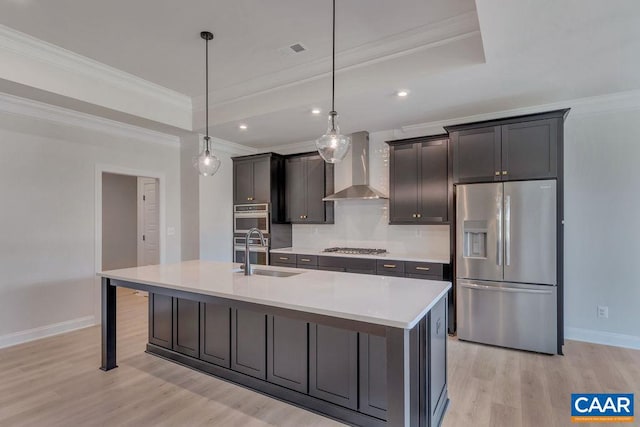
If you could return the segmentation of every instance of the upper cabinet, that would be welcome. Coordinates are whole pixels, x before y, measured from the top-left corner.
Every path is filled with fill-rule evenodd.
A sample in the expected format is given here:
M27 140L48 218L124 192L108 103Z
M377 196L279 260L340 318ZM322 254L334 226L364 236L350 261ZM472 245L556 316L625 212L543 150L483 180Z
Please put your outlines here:
M287 157L285 164L285 182L286 218L288 222L295 223L322 224L334 222L334 202L325 202L321 199L334 192L334 165L326 163L316 152Z
M284 157L274 153L265 153L265 154L237 157L233 157L233 194L234 204L270 203L274 222L280 221L284 210Z
M562 135L562 124L568 110L560 110L551 112L491 121L446 127L453 147L453 175L454 183L464 183L498 181L553 178L558 176L558 156Z
M390 146L390 179L389 224L440 224L449 222L451 201L451 170L448 152L449 141L447 135L434 136L387 142Z

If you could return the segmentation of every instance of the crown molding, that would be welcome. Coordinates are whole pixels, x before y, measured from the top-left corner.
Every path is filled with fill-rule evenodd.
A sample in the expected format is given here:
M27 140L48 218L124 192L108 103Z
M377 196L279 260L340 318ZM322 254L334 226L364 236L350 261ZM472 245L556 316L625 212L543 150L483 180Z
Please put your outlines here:
M479 34L480 30L476 11L474 10L444 20L413 28L409 30L363 44L347 50L336 53L336 74L365 67L382 62L413 54L452 42ZM238 84L210 92L210 98L217 101L209 106L215 108L256 96L266 94L324 78L330 75L331 55L326 56L291 67L285 70L263 75L255 79L248 80ZM194 112L200 112L204 110L204 95L194 97Z
M55 45L44 41L0 24L0 48L21 56L38 60L75 73L80 73L95 79L105 81L114 86L146 96L171 105L183 110L192 111L192 102L191 97L110 66Z
M451 119L402 126L399 130L401 133L410 134L425 132L441 133L445 126L490 120L513 116L532 114L566 108L571 108L568 118L622 111L626 111L640 109L640 90L635 90L581 98L533 106L512 109Z
M302 141L304 142L299 142L259 148L257 152L274 152L280 154L292 154L304 152L314 151L317 149L314 141Z
M140 140L147 142L179 148L180 140L178 136L166 134L140 127L111 120L31 100L0 93L0 112L19 115L88 130L106 133L112 135Z
M213 151L221 151L231 155L249 155L258 153L258 149L230 141L222 139L217 137L211 136L211 147ZM202 147L204 135L199 134L199 142Z

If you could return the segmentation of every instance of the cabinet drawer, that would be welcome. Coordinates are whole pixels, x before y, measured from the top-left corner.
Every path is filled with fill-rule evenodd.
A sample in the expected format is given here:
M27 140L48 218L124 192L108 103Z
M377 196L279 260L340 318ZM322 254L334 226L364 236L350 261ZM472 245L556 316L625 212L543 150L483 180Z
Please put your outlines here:
M414 262L405 262L405 273L408 275L424 275L437 276L441 278L443 277L443 265L438 263Z
M385 260L377 260L376 269L378 275L397 276L403 277L405 273L405 261Z
M271 256L271 263L272 265L281 264L287 264L292 266L295 267L296 261L296 255L294 254L286 254L272 253Z
M296 258L297 266L303 268L317 267L318 263L318 256L312 255L296 255Z

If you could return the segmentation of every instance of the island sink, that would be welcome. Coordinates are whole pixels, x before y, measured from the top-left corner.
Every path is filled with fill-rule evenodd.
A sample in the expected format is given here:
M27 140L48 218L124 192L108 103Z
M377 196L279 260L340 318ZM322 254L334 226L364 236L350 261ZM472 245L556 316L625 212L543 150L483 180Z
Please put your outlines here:
M102 278L102 369L106 371L116 368L116 286L149 291L149 333L147 352L255 390L300 407L358 426L440 426L448 405L447 378L447 294L452 285L447 282L311 270L299 273L258 267L252 276L240 275L236 264L199 261L188 261L176 264L139 267L99 273Z

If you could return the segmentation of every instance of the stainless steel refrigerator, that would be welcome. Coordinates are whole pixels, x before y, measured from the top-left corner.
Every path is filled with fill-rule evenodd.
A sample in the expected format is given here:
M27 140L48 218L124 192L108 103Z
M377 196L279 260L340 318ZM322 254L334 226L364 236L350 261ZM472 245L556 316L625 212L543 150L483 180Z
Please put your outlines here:
M557 353L557 193L555 180L458 185L456 192L456 276L458 337L463 340L552 354Z

